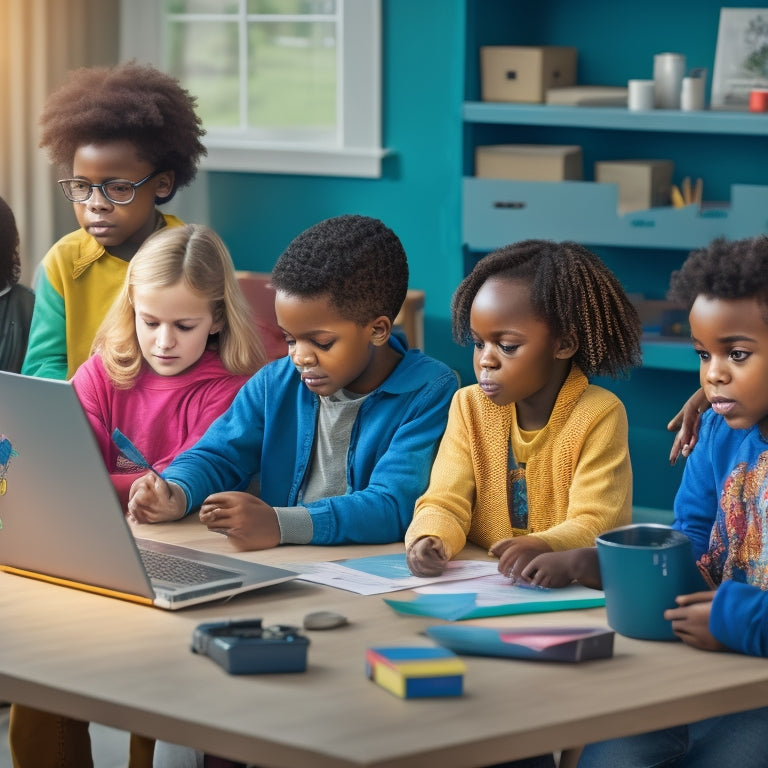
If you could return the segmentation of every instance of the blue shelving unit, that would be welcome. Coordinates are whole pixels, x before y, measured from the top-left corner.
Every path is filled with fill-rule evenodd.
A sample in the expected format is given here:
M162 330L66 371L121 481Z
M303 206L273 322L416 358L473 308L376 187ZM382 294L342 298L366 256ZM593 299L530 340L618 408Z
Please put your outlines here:
M693 204L679 209L668 206L618 215L618 185L589 182L522 182L466 177L463 182L463 229L465 242L470 249L481 251L490 250L511 239L542 238L577 241L587 245L602 245L635 248L660 248L690 250L702 247L718 236L736 239L768 231L768 186L732 185L730 202L702 209Z
M466 123L507 124L597 129L602 130L652 131L682 133L695 133L733 135L768 136L768 115L754 113L704 110L691 112L684 112L676 110L656 110L645 112L630 111L622 107L589 107L481 102L465 102L463 106L463 118Z
M647 0L643 2L547 0L534 4L518 0L467 0L465 99L461 110L464 136L462 189L464 258L467 269L482 255L505 244L528 238L575 240L593 248L619 277L627 290L653 300L665 297L671 271L678 268L688 253L722 235L730 240L768 232L768 115L743 112L657 110L635 113L623 108L480 102L480 47L484 45L564 45L578 48L578 84L624 86L629 78L651 78L653 55L662 51L679 51L686 55L689 67L705 67L711 82L720 7L739 5L728 0ZM617 392L627 407L634 478L634 503L640 507L670 510L682 467L669 468L668 457L672 437L665 426L698 384L698 359L687 340L675 340L647 334L642 343L643 365L624 382L599 381ZM593 182L593 164L599 160L672 159L677 183L685 176L704 179L704 205L675 209L669 206L619 215L617 186ZM502 144L579 144L583 151L585 181L552 182L521 182L474 178L474 156L477 145Z

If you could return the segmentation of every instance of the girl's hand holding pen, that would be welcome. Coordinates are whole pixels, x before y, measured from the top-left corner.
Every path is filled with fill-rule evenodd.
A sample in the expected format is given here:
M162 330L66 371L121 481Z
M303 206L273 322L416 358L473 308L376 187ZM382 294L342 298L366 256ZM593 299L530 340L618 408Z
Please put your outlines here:
M175 484L166 482L161 476L152 471L135 480L131 487L128 505L128 517L129 521L141 523L154 523L175 520L183 517L186 510L186 498L182 489Z

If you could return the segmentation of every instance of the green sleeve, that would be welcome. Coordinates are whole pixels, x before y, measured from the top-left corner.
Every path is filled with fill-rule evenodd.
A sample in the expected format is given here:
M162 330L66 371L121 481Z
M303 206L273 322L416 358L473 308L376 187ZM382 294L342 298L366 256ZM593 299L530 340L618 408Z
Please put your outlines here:
M35 288L35 302L27 350L22 369L23 374L37 377L64 380L67 375L67 357L65 311L64 299L51 285L44 270L41 270Z

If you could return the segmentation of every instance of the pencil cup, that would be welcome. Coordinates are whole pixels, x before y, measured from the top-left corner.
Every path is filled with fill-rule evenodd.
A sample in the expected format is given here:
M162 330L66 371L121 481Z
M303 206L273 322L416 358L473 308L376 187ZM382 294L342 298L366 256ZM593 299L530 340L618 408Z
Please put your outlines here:
M628 109L632 111L642 111L654 109L654 80L630 79L628 82Z
M695 111L704 109L705 97L704 91L705 81L704 77L684 77L682 81L681 91L680 108L684 111Z
M654 77L655 107L661 109L680 109L682 84L686 69L686 60L684 55L677 53L663 53L654 55Z
M649 640L675 640L671 623L662 616L666 609L676 607L675 598L679 595L708 589L694 563L690 541L683 533L668 526L653 524L634 524L611 530L597 537L596 544L606 604L607 622L612 629L625 636Z

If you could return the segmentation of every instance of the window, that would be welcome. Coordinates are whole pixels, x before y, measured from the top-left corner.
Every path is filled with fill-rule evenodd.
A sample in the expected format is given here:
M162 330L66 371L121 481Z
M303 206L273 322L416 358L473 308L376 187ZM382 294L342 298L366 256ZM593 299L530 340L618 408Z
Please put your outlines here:
M380 177L383 151L381 144L381 0L121 0L121 58L148 62L176 76L198 99L199 112L205 127L208 156L201 164L201 169L369 177Z

